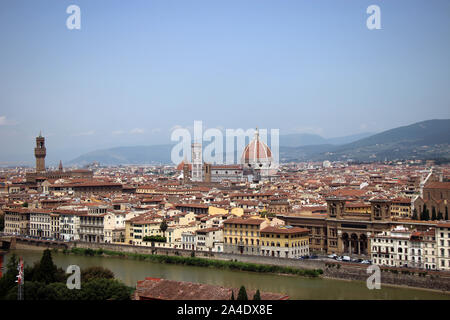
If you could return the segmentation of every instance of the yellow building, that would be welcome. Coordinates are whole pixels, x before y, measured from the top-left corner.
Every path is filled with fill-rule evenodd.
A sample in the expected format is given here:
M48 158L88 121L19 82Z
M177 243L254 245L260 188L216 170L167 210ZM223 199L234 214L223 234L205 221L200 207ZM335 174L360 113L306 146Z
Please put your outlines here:
M224 240L224 253L246 254L259 255L260 253L260 230L269 224L268 220L252 218L248 219L240 218L231 218L223 222L224 230L223 234Z
M289 226L275 226L277 227L268 226L260 231L261 247L261 255L285 258L298 258L302 256L309 255L309 231L308 229Z
M363 213L370 214L371 212L371 207L370 203L358 202L351 202L346 204L346 212L351 213Z
M147 243L143 242L144 237L149 236L162 236L163 234L160 229L160 225L162 221L162 218L156 217L154 215L150 216L144 214L130 219L125 221L125 244L142 245L147 245Z
M411 199L407 198L396 198L398 199L393 199L391 203L391 216L394 217L404 218L408 218L412 216L411 205Z

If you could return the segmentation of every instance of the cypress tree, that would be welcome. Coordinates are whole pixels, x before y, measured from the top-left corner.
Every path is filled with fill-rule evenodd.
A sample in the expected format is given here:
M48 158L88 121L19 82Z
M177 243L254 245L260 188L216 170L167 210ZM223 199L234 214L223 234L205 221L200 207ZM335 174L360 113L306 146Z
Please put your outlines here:
M248 298L246 290L244 286L241 286L241 287L238 294L237 300L248 300Z
M436 210L434 206L432 208L432 215L431 219L434 220L438 219L437 218L436 214Z
M231 299L229 300L235 300L234 293L233 289L232 292Z
M412 219L414 220L418 220L418 218L417 209L415 208L414 207Z
M430 220L430 216L429 211L427 208L424 214L424 220L428 220L426 221Z
M449 219L448 214L448 207L446 207L445 210L445 220L448 220Z
M261 300L261 298L259 288L254 295L253 300Z
M438 220L443 220L443 215L441 211L439 209L437 217Z
M423 206L420 218L420 220L426 220L425 217L425 216L427 209L426 204L423 205L425 206Z
M46 249L43 253L41 260L35 272L33 277L33 281L44 282L45 284L49 284L57 281L56 277L57 267L53 263L53 262L50 249Z

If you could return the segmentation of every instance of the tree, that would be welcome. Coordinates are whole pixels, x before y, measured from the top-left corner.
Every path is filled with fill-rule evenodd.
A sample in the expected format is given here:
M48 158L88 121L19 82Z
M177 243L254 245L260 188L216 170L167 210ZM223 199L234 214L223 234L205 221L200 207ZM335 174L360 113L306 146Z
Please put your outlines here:
M57 266L53 262L50 249L46 249L43 253L42 257L38 265L37 264L33 276L33 281L42 282L48 284L53 282L57 282L56 274L58 270Z
M435 220L437 219L436 210L434 206L432 208L432 213L431 220Z
M106 268L98 266L93 266L95 267L90 267L82 270L81 273L81 277L82 283L89 281L93 279L114 279L114 273L110 270Z
M11 289L15 287L17 288L15 281L16 281L16 277L18 274L17 265L18 267L18 257L13 253L9 258L6 268L7 268L7 270L0 279L0 299L6 298L5 297Z
M229 300L235 300L234 293L233 289L232 292L231 299Z
M1 233L4 229L4 215L0 215L0 231Z
M448 212L448 207L445 207L445 220L447 221L449 219Z
M412 219L414 220L418 220L418 218L417 209L415 208L414 207Z
M253 300L261 300L261 298L260 293L259 288L254 295L253 298Z
M425 203L422 209L421 215L420 216L420 220L425 220L425 213L427 209L427 207Z
M165 233L168 228L168 227L167 223L165 219L164 218L160 225L160 229L163 233L164 238L165 237Z
M133 289L114 279L93 279L82 285L81 291L79 294L80 300L130 300Z
M23 207L27 208L28 206L28 202L24 202L23 204L22 202L22 207Z
M241 286L241 287L238 294L237 300L248 300L248 298L246 290L244 286Z
M429 212L428 208L427 208L426 204L424 204L421 216L421 220L428 220L430 219Z
M437 220L443 220L443 215L441 211L440 210L438 211Z

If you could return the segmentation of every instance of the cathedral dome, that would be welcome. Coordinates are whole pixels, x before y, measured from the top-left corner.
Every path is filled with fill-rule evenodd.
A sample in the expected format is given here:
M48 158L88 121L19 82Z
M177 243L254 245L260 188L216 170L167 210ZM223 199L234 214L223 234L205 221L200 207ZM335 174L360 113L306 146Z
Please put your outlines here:
M257 128L253 139L245 148L242 155L241 159L241 163L248 167L259 168L257 167L270 166L272 159L272 153L270 149L264 142L259 139L259 133Z
M178 166L176 168L177 171L183 171L184 165L184 164L188 164L189 168L190 171L192 168L192 164L190 164L186 159L184 160L178 164Z

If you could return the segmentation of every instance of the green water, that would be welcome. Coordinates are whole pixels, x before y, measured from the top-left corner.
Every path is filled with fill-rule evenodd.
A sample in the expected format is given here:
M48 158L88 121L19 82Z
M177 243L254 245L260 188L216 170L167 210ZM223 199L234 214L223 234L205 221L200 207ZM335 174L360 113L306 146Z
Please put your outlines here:
M421 290L382 286L381 290L369 290L364 282L321 279L310 279L297 276L287 276L238 271L222 270L210 268L155 263L151 262L116 258L108 258L93 256L87 256L65 255L61 253L52 253L54 263L65 270L68 265L76 264L82 268L94 266L101 266L109 269L114 272L115 276L126 284L135 287L137 280L142 280L146 277L157 277L180 281L185 281L218 285L226 287L239 287L243 285L248 289L258 289L262 291L286 294L292 299L419 299L450 299L450 294ZM13 252L24 259L25 264L31 265L35 262L40 260L42 252L33 250L12 250L6 257Z

